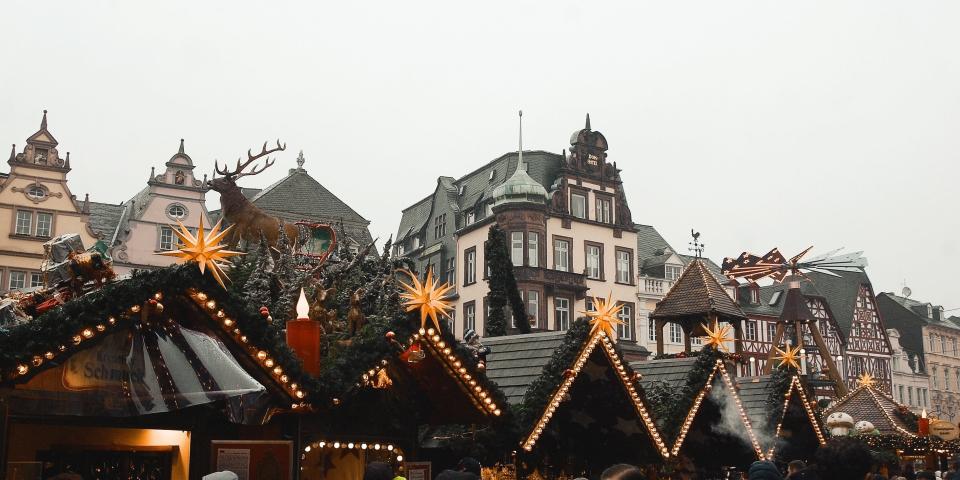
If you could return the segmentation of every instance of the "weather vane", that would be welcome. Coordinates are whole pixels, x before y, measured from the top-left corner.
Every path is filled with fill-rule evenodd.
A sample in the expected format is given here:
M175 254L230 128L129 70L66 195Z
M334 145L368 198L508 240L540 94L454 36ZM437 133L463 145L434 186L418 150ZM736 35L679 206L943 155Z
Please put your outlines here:
M691 229L691 236L693 237L693 241L689 243L690 247L689 246L688 250L694 252L696 258L702 258L702 253L705 247L705 244L699 242L700 232L695 232L694 229Z

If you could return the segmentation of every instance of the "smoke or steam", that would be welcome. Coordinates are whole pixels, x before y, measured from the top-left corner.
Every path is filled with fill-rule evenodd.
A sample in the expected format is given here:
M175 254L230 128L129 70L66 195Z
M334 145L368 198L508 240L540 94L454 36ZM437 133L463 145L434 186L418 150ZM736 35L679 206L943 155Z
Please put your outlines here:
M747 447L752 449L751 439L741 417L735 401L722 381L716 384L708 397L720 407L720 417L713 427L714 432L729 435L740 439ZM783 442L774 436L775 426L768 427L768 421L764 415L759 418L750 417L751 425L755 436L760 444L761 449L765 452L777 442Z

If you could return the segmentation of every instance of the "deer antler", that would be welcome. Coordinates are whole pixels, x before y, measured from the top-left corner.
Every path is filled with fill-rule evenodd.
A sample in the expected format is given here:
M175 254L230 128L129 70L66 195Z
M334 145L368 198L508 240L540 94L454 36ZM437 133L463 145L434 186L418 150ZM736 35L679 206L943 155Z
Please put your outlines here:
M286 144L281 144L278 139L276 148L267 149L267 142L264 142L261 152L255 155L252 154L252 150L248 149L248 159L242 162L242 158L238 158L236 168L232 171L227 170L226 165L221 169L215 160L215 172L226 177L232 177L234 180L247 175L255 175L263 171L267 168L274 164L275 160L271 160L268 156L263 166L259 168L255 166L250 172L243 172L243 170L255 161L272 153L285 150Z

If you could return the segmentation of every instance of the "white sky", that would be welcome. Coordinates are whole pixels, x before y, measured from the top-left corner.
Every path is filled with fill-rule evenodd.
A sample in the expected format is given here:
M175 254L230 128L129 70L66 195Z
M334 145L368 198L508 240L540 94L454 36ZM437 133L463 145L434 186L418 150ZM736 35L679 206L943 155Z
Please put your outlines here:
M918 299L960 309L957 184L960 166L960 3L949 1L760 1L500 2L396 2L102 2L0 1L0 145L19 144L37 128L42 108L50 109L50 127L64 151L72 152L71 190L105 202L123 202L144 186L151 166L162 167L183 137L200 174L212 172L213 158L230 160L267 139L281 138L290 146L273 168L243 184L262 187L283 176L303 148L310 173L369 220L373 235L384 239L395 232L402 208L431 193L438 175L459 176L516 147L516 109L524 109L525 148L560 152L587 112L610 142L609 158L621 167L635 221L655 225L678 250L685 250L691 226L702 232L708 255L718 261L747 249L760 254L777 245L788 256L812 243L817 253L840 246L865 251L877 291L899 291L905 279Z

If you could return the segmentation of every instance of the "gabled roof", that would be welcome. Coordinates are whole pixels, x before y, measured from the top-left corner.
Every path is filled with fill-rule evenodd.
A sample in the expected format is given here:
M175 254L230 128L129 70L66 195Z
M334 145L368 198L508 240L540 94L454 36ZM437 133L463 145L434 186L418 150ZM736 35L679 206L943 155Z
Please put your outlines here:
M483 344L492 350L487 358L487 377L498 384L510 404L519 404L530 385L543 373L543 369L550 360L554 352L564 342L565 332L560 331L485 338Z
M303 220L320 222L336 225L342 221L347 235L351 237L360 244L366 244L373 241L368 229L369 222L344 202L309 175L304 168L291 169L287 176L262 190L252 199L252 203L267 213L281 218L290 223Z
M860 272L845 272L837 271L835 276L814 272L804 274L811 280L801 282L801 288L805 294L823 297L828 302L838 324L844 334L848 334L852 326L853 316L861 284L872 285L866 273Z
M704 262L696 260L689 264L670 290L659 303L649 318L684 319L703 319L710 314L716 313L722 320L733 321L747 318L745 314L708 270Z
M634 224L637 234L637 259L641 262L649 258L655 257L664 254L662 253L666 248L671 248L669 244L652 225Z
M900 335L900 344L905 350L914 354L922 354L924 350L923 327L928 324L928 320L907 307L896 299L894 294L880 292L877 296L877 307L884 321L885 327L896 329ZM940 323L951 324L948 320ZM953 326L947 328L957 328Z
M92 231L101 235L104 240L109 242L113 235L121 219L125 206L122 204L111 204L96 202L89 202L90 213L89 220L89 226Z
M780 397L782 392L777 392L777 381L772 375L757 377L737 378L738 393L743 407L750 419L755 430L762 430L768 456L772 456L781 432L781 427L789 410L790 403L796 397L797 402L803 409L819 444L825 444L826 440L818 419L803 388L800 378L796 374L790 377L787 389L781 411L775 416L777 424L770 424L771 412L770 398L774 395Z
M857 422L865 420L871 422L881 434L888 434L911 437L915 436L903 421L899 419L895 412L901 407L894 399L883 392L870 386L862 385L834 403L824 413L825 418L835 412L847 413Z

